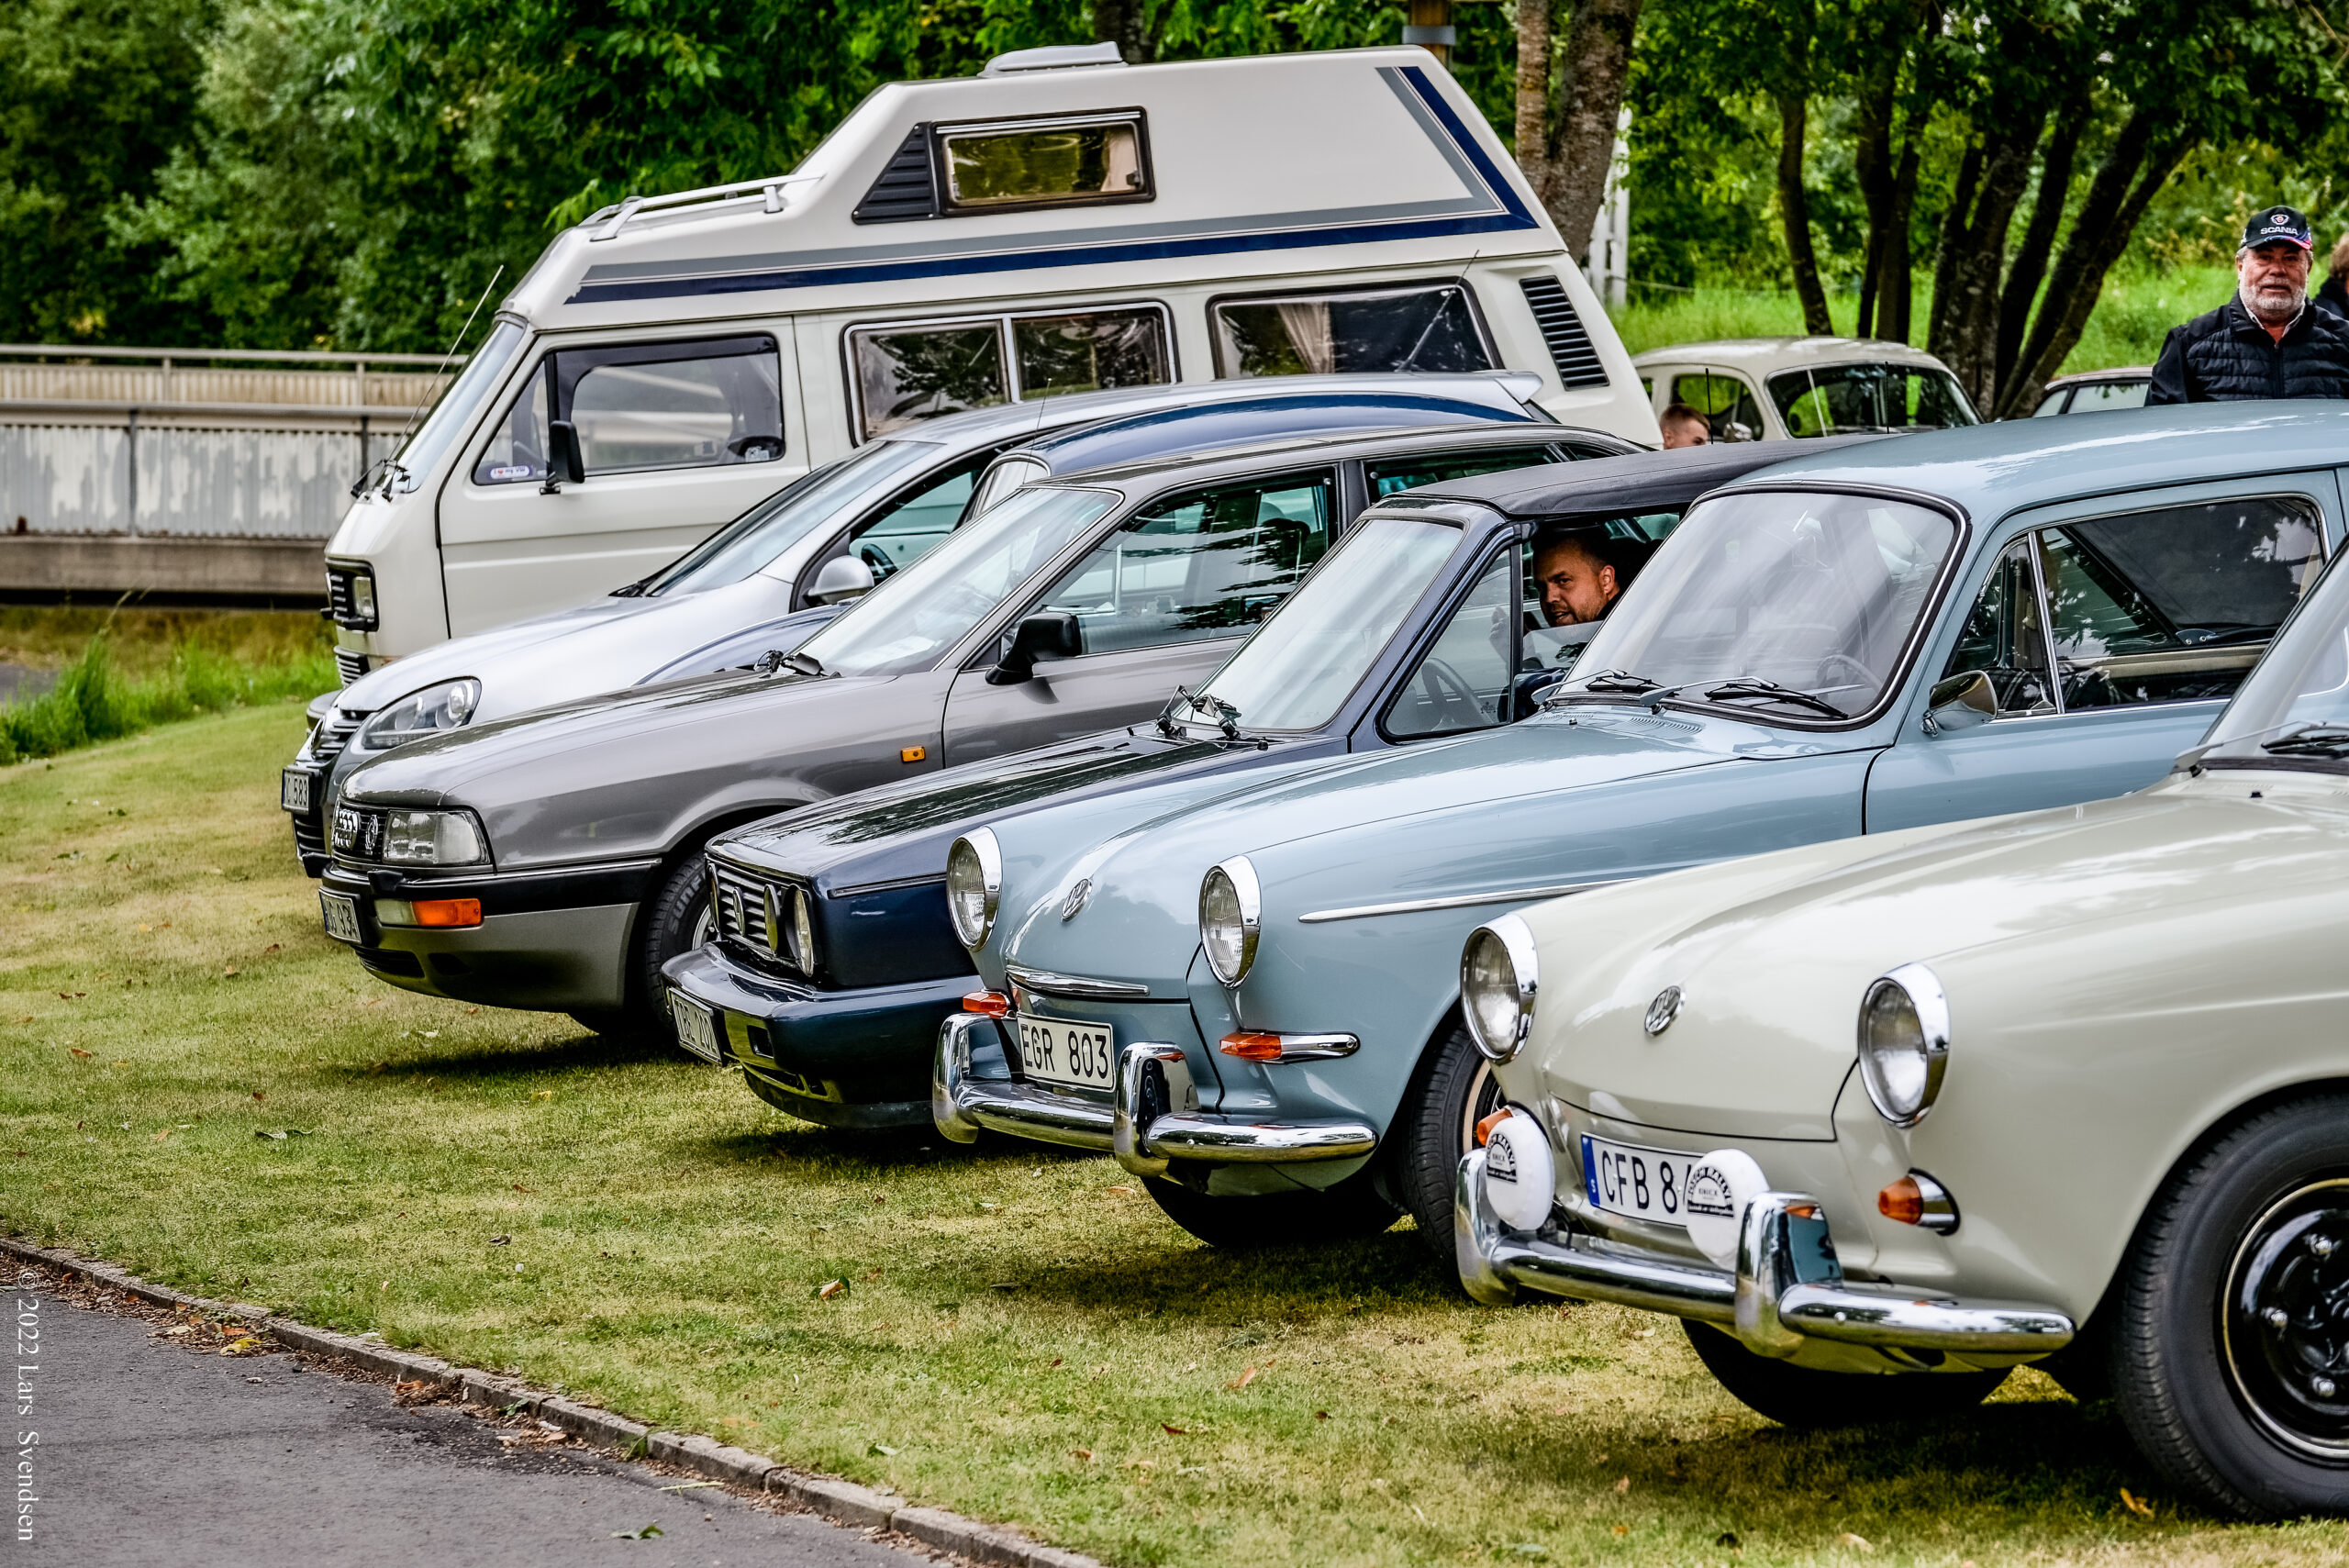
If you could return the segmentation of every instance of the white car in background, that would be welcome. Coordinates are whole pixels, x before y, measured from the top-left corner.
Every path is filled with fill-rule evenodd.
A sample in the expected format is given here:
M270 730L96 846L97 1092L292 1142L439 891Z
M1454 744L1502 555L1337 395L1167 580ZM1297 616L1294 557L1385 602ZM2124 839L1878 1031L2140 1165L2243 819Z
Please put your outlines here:
M1980 417L1952 373L1935 356L1900 342L1834 337L1782 337L1731 339L1665 346L1632 359L1657 416L1674 403L1686 404L1706 417L1715 441L1803 439L1834 434L1911 432L1979 424Z

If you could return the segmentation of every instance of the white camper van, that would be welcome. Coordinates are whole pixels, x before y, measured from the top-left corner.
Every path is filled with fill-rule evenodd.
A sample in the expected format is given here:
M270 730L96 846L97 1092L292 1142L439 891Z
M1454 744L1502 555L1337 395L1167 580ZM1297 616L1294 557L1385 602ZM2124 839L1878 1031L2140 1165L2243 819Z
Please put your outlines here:
M843 457L862 441L941 414L1101 388L1310 373L1519 369L1542 376L1538 403L1563 420L1653 443L1658 428L1632 366L1554 228L1464 90L1425 51L1408 47L1125 68L1108 45L1006 55L975 78L895 84L872 95L791 175L681 195L630 199L560 235L509 296L447 395L353 506L326 551L345 680L393 656L608 592L645 576L799 473Z

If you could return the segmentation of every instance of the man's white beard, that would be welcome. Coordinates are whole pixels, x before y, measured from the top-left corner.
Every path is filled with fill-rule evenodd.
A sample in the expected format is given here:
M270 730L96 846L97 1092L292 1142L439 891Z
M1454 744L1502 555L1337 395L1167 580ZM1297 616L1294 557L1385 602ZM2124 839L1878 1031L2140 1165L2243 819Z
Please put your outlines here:
M2289 291L2288 305L2275 306L2265 304L2258 298L2252 284L2243 284L2239 286L2239 296L2246 311L2256 320L2270 326L2289 322L2297 317L2305 305L2306 295L2305 286Z

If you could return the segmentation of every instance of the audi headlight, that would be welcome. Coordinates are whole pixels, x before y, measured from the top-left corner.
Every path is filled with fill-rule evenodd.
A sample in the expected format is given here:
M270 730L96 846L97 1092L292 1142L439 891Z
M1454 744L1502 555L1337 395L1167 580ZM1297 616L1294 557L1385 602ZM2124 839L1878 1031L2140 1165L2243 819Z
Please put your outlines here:
M475 864L488 860L485 834L473 813L464 810L393 810L386 812L382 859L384 862L443 866Z
M1871 984L1863 1002L1858 1021L1858 1058L1864 1084L1880 1116L1897 1127L1915 1126L1932 1107L1942 1086L1950 1040L1949 1013L1945 995L1935 975L1922 964L1909 963L1892 970Z
M1237 988L1253 964L1261 931L1261 890L1252 862L1244 856L1237 856L1211 868L1203 880L1198 897L1198 919L1202 946L1211 971L1226 988Z
M1464 1016L1478 1051L1494 1062L1506 1062L1519 1052L1530 1033L1538 986L1538 960L1532 933L1523 920L1514 914L1501 916L1474 930L1464 945L1461 962L1461 983Z
M417 691L377 712L359 730L355 743L365 751L387 750L424 737L461 728L470 721L478 708L482 689L479 680L465 678L445 682Z
M996 917L1002 879L1002 868L998 844L991 830L982 828L957 839L950 850L946 884L950 917L958 939L974 952L985 944Z

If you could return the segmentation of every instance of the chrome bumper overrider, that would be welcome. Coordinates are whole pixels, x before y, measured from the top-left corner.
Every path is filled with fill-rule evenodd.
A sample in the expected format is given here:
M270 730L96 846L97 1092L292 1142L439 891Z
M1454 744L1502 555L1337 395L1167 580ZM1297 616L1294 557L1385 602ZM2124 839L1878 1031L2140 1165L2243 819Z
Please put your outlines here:
M1341 1120L1285 1121L1247 1120L1186 1108L1197 1101L1184 1052L1173 1044L1138 1041L1122 1049L1111 1103L1105 1104L1039 1089L1008 1077L974 1077L972 1067L973 1036L983 1028L1000 1035L996 1020L983 1015L960 1013L941 1024L932 1078L932 1116L942 1135L970 1142L984 1128L1049 1142L1112 1152L1123 1168L1141 1176L1163 1175L1173 1160L1220 1162L1294 1162L1368 1155L1376 1144L1376 1131L1364 1122Z
M1749 1202L1742 1217L1734 1272L1592 1237L1570 1234L1549 1240L1505 1229L1484 1193L1485 1150L1464 1156L1455 1176L1455 1253L1464 1285L1473 1297L1490 1306L1508 1304L1520 1288L1629 1306L1706 1321L1732 1334L1758 1354L1787 1358L1813 1339L1880 1349L2032 1356L2053 1352L2072 1340L2076 1325L2061 1312L2028 1304L1912 1296L1891 1285L1879 1289L1845 1284L1816 1201L1799 1194L1767 1192Z

